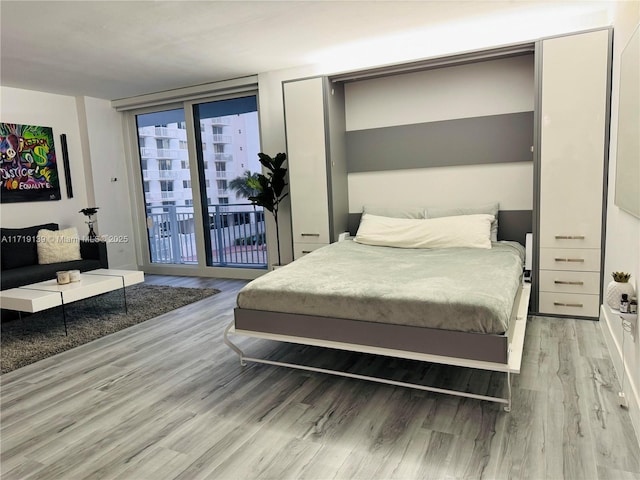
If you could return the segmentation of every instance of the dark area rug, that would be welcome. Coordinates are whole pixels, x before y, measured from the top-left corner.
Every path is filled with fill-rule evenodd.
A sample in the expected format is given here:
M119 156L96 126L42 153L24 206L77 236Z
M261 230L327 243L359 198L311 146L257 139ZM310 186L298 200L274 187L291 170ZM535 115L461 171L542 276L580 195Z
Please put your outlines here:
M112 292L73 303L65 306L68 333L65 337L62 311L60 307L33 314L23 314L22 320L18 319L2 323L0 357L2 374L32 363L142 322L178 308L216 294L219 290L211 288L188 288L139 284L126 288L126 295L128 313L125 313L122 290Z

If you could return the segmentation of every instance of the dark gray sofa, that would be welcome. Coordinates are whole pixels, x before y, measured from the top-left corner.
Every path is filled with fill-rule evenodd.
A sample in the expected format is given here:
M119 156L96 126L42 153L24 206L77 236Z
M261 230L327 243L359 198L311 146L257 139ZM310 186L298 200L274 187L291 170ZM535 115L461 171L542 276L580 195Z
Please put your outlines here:
M1 290L4 290L55 278L55 272L62 270L74 270L87 271L102 268L108 268L107 252L106 243L101 241L80 240L80 251L82 260L40 265L38 259L36 239L38 231L42 229L58 230L59 226L54 223L45 224L22 228L0 228L1 247L0 252L1 257L0 262L1 266L0 277Z

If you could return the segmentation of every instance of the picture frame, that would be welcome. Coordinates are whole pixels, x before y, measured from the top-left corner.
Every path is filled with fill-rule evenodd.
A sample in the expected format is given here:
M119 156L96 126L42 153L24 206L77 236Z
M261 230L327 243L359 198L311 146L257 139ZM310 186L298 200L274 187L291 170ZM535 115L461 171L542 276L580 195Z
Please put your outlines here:
M46 201L61 200L60 184L52 127L6 123L0 123L0 203L8 203Z

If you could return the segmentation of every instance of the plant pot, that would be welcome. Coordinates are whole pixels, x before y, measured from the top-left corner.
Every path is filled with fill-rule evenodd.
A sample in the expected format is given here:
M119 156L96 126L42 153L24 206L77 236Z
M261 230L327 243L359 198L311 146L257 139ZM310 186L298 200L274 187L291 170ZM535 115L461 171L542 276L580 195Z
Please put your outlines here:
M622 294L627 294L630 300L634 293L634 288L632 284L628 282L621 282L611 281L608 285L606 291L606 301L609 307L616 310L620 310L620 303Z

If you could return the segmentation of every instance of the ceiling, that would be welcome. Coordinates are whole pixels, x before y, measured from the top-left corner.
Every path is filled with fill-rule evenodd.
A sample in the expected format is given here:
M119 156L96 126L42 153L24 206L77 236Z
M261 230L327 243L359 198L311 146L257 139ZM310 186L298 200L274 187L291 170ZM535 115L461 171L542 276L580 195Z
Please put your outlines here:
M527 1L523 0L357 1L320 0L294 1L22 1L0 0L1 39L0 85L70 95L79 95L108 99L117 99L311 64L323 58L347 51L354 65L362 53L376 54L382 39L395 37L399 42L397 51L417 49L414 41L402 34L468 22L500 14L525 15L534 7L544 8L600 5L607 2L567 0ZM356 45L361 49L347 49Z

